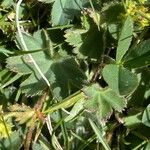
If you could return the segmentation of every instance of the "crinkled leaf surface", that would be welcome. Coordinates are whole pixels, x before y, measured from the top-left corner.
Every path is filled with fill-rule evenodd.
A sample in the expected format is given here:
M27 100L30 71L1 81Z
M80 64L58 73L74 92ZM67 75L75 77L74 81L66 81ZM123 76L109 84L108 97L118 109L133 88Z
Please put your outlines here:
M87 17L86 19L88 20L89 28L87 27L85 30L84 28L76 29L75 28L69 29L66 32L65 37L67 42L74 47L75 47L74 51L80 58L80 54L85 57L96 58L100 58L100 57L103 52L103 30L99 31L96 24L95 23L92 18Z
M138 81L137 76L130 71L125 68L121 66L110 64L111 65L106 65L103 70L103 76L106 82L108 83L109 87L119 94L122 95L126 95L134 91L138 85Z
M131 43L133 31L133 21L131 17L129 16L128 16L124 23L123 27L122 28L118 43L117 49L116 60L117 62L121 62L120 61L123 57L127 50L128 50Z
M69 94L69 87L70 85L74 85L78 88L81 88L82 86L85 82L86 78L84 74L82 73L77 64L75 60L74 59L69 57L70 58L64 58L66 59L59 60L51 65L51 69L54 74L55 78L55 81L50 81L52 82L52 86L54 93L55 96L57 96L57 98L61 98L62 97L64 98L68 96Z
M121 97L112 90L110 89L102 89L96 84L93 85L88 87L84 89L84 92L87 97L87 102L86 100L85 106L87 109L97 113L100 118L100 119L104 120L108 118L109 118L112 113L113 109L120 112L126 107L126 102L124 98L122 97Z
M150 127L150 103L144 111L142 118L142 123L147 126Z
M74 17L75 16L79 16L80 14L81 8L82 10L83 1L79 0L55 0L54 4L53 5L51 15L52 19L51 19L53 26L64 25L69 23Z
M130 68L136 68L146 66L150 64L150 40L146 40L142 42L132 49L127 54L124 58L123 61L124 61L124 65Z
M45 51L37 51L39 52L31 53L31 54L34 59L45 76L46 76L50 83L54 93L54 96L60 99L65 97L68 96L69 84L75 84L77 88L78 87L80 88L82 85L85 78L84 74L81 71L78 67L78 66L75 60L71 57L70 56L62 57L57 53L57 55L55 58L51 58L47 56ZM21 85L22 92L29 96L32 96L37 94L41 94L43 90L47 87L45 81L43 80L30 59L28 54L23 55L15 56L7 58L7 67L13 71L18 73L25 74L30 74L29 78L26 79ZM29 50L32 50L45 48L45 45L43 45L44 41L39 36L41 35L41 31L38 31L35 35L31 36L29 36L29 40L27 35L25 36L25 40Z
M75 47L77 47L81 46L82 42L82 39L81 34L85 33L86 32L88 31L84 29L78 29L72 28L67 30L66 29L66 34L64 35L66 39L66 43L67 42L71 45Z

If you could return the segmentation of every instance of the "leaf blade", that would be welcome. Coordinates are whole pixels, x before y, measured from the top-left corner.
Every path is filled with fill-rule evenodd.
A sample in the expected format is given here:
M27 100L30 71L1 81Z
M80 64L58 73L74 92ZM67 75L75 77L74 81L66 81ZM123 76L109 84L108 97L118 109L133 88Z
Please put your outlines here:
M147 66L150 64L150 40L146 40L142 42L135 47L136 48L131 49L129 53L127 53L127 55L123 58L124 64L124 66L131 68L137 68Z
M150 127L150 103L144 111L142 118L142 123L147 126Z
M121 95L126 95L134 91L138 85L138 81L137 76L125 68L124 68L121 66L120 66L113 64L109 64L111 65L106 65L103 70L102 73L105 80L108 84L110 88L114 90L116 92Z
M52 20L51 18L52 24L53 26L64 25L69 24L69 22L73 19L75 15L78 16L79 16L81 8L82 8L82 2L79 0L73 1L75 0L69 0L69 3L68 0L55 0L54 4L53 5L51 14L52 18Z
M111 115L113 111L113 109L120 112L126 107L126 100L122 97L120 96L112 90L110 89L104 89L100 88L97 84L95 84L88 87L87 87L83 90L85 94L87 97L87 101L85 103L85 108L92 112L96 113L99 117L101 121L101 123L105 123L106 121Z
M117 49L116 60L118 62L120 62L123 57L129 48L130 45L132 40L133 28L133 21L131 17L129 16L128 16L124 23L123 28L122 28L118 43Z

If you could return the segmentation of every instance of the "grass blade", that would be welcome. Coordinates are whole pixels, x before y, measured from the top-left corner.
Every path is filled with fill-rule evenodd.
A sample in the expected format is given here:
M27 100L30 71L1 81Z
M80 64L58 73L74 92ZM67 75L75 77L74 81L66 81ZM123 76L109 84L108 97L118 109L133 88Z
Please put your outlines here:
M102 134L95 124L90 118L89 120L90 124L92 128L97 136L102 145L104 146L105 150L111 150L111 149L107 143L102 135Z

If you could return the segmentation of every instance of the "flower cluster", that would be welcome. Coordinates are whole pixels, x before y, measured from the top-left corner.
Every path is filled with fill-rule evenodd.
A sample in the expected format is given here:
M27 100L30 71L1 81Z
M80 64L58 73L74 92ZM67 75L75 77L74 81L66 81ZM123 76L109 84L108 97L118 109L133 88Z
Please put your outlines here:
M136 25L140 26L142 28L146 27L144 26L149 26L150 14L148 8L143 5L146 1L147 0L139 0L139 4L137 1L129 0L126 2L126 15L130 15L133 19Z

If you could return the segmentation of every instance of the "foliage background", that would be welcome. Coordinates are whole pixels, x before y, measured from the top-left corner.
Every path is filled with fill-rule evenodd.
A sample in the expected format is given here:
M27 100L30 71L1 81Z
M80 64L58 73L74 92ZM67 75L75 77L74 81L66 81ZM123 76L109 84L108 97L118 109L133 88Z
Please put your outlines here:
M143 0L114 0L116 1L107 0L25 0L20 3L13 0L1 0L0 11L0 115L0 149L4 150L10 149L14 150L19 149L47 150L52 149L68 150L73 149L99 149L114 150L119 149L124 150L129 149L137 150L139 149L146 150L150 149L150 90L150 38L149 34L150 10L150 5L149 1Z

